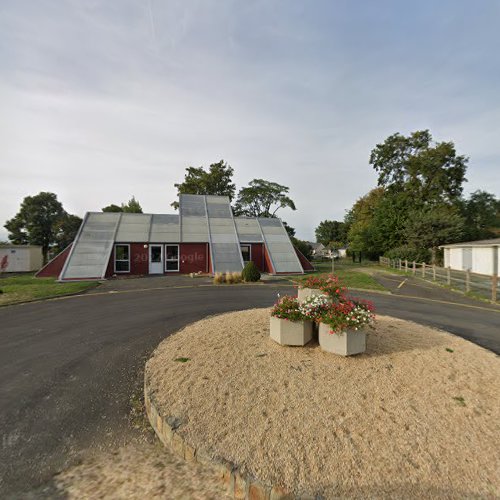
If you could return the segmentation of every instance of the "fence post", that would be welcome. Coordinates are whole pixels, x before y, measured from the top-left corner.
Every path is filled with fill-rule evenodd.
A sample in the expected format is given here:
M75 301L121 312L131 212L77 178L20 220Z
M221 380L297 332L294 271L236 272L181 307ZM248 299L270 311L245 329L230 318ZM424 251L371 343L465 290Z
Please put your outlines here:
M408 270L408 261L409 260L405 259L405 271L407 274Z
M412 266L412 272L414 276L416 273L416 263L417 262L413 261Z
M433 281L436 281L436 267L434 263L432 269L433 277Z
M424 261L422 264L422 277L425 278L426 264Z
M492 283L491 298L493 302L496 302L497 298L497 291L498 281L498 277L497 275L493 275L492 278Z
M447 285L451 285L451 268L449 265L446 270L447 270Z
M466 292L470 292L470 269L468 269L466 270L465 281L465 290Z

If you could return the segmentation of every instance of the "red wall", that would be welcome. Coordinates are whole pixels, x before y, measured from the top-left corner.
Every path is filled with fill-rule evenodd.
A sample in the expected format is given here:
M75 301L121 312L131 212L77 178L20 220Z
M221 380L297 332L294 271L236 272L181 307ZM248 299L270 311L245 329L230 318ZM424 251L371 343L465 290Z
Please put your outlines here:
M304 271L313 271L314 269L313 265L309 262L305 256L295 247L294 248L296 253L299 259L301 264Z
M65 262L69 254L72 244L71 244L57 255L43 267L34 275L37 277L59 277Z
M208 265L210 259L208 255L208 243L185 243L180 245L180 274L187 274L193 272L199 272L206 273L210 271Z
M265 259L264 252L263 244L259 243L252 243L251 246L251 259L257 267L261 272L267 272L267 268Z
M206 273L208 268L206 264L210 265L210 259L209 254L207 257L208 244L204 243L187 243L183 244L179 244L180 257L179 268L179 272L170 271L163 274L187 274L193 272L199 272ZM114 275L149 275L149 245L144 249L145 243L130 243L130 273L114 273L114 245L108 265L106 273L106 278Z
M271 273L272 274L274 273L274 269L267 249L264 244L263 246L264 254L264 260L266 267L267 272Z

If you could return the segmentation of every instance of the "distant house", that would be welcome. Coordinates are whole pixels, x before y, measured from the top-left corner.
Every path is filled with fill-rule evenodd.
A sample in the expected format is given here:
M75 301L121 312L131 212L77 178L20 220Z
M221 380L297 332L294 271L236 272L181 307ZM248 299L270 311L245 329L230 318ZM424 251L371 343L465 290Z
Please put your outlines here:
M29 272L39 270L43 264L42 247L33 245L8 245L0 245L0 272Z
M469 270L475 273L487 275L500 275L499 257L500 237L494 239L482 240L445 245L440 246L444 251L444 266L457 270Z
M331 259L332 255L336 258L342 258L346 257L347 253L347 247L343 247L333 251L327 247L320 243L310 243L313 248L312 254L313 258L326 258Z
M241 272L246 262L252 261L261 271L271 274L301 274L314 268L294 246L282 222L277 218L234 217L228 197L219 196L180 194L179 214L154 214L89 212L85 216L74 242L44 267L36 276L57 276L59 281L101 279L116 275L169 275L194 273Z

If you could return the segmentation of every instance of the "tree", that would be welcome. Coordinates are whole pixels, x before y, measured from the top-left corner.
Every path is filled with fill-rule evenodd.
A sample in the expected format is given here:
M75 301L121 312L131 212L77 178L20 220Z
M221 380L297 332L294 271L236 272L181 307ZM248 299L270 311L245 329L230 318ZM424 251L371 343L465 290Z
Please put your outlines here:
M464 220L456 207L445 205L427 207L411 212L406 225L405 234L408 245L417 249L431 251L431 263L435 265L436 261L437 249L439 245L453 243L461 241L464 229Z
M235 213L239 215L244 215L254 217L274 217L279 209L287 207L296 210L293 200L288 196L289 188L280 184L260 179L255 179L250 182L248 186L243 188L239 191L235 207Z
M122 207L115 204L111 204L107 206L103 208L102 207L102 212L109 212L116 213L123 212L123 211Z
M500 227L500 201L492 194L485 191L477 190L470 195L469 199L462 200L459 204L460 210L465 220L464 238L467 240L487 239L495 236Z
M344 245L347 240L347 225L343 222L332 220L323 220L318 226L315 230L316 241L326 246L332 241L343 242Z
M133 197L125 204L123 203L119 206L115 204L111 204L103 208L102 207L102 212L110 212L117 213L121 212L126 213L144 213L140 204L135 198L135 196L131 196Z
M55 241L57 245L57 251L60 252L61 251L74 241L74 240L82 222L82 219L78 216L65 213L55 224Z
M411 201L413 205L438 204L445 202L451 203L459 199L461 195L468 161L467 157L457 155L453 142L433 143L431 133L427 130L415 132L406 137L398 133L394 134L373 149L370 156L370 163L378 173L378 185L384 187L391 192L405 194Z
M232 167L222 160L217 163L210 164L208 171L205 171L203 167L187 167L184 182L173 184L177 189L177 194L191 194L228 196L231 201L234 197L236 189L235 185L232 181L234 171ZM179 205L178 201L175 201L170 205L177 209Z
M8 220L4 226L9 232L9 239L15 244L32 244L41 246L44 260L46 263L48 253L50 246L54 244L56 239L56 226L59 221L65 214L61 203L57 200L57 196L53 193L47 192L40 192L38 195L25 197L22 203L19 211L12 219Z
M298 239L293 236L290 237L291 240L293 245L309 260L312 258L312 251L313 249L309 242Z
M373 239L374 226L373 224L374 214L384 195L384 188L375 188L364 196L357 200L351 209L346 215L344 221L348 228L349 227L347 239L350 250L356 251L360 251L370 257L374 257L378 255L379 250L374 248Z
M296 233L296 232L295 228L294 228L289 225L284 221L282 221L282 223L290 238L294 237Z
M134 196L132 196L132 198L126 203L128 204L122 204L122 209L124 213L143 213L142 207L141 206Z

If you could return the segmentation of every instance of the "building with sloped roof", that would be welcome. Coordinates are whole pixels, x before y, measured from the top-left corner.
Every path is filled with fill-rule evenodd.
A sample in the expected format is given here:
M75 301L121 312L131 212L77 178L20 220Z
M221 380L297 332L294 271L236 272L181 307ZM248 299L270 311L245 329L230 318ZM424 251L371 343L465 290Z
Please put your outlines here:
M37 276L56 276L62 281L103 279L115 275L147 275L230 272L242 271L246 261L253 261L260 270L272 274L300 274L313 269L310 263L293 245L280 219L268 218L234 217L228 197L222 196L180 194L179 214L148 214L87 212L73 243L50 262L39 272Z
M500 256L500 238L492 238L494 239L480 240L439 246L444 250L444 266L456 270L467 270L479 274L500 276L500 268L499 264Z

